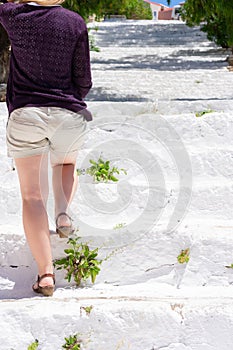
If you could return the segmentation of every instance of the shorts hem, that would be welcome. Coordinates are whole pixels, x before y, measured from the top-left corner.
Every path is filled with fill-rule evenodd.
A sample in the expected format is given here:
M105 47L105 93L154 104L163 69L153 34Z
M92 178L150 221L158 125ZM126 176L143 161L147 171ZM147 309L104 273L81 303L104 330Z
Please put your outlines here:
M8 157L13 158L23 158L30 157L38 155L42 155L44 153L49 153L49 147L46 147L42 148L33 150L21 151L14 151L8 150L7 155Z

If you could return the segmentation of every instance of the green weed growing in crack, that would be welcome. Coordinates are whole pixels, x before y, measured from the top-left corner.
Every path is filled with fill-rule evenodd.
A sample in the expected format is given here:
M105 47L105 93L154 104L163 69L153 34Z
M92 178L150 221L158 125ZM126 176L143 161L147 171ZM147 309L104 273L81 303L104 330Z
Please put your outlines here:
M66 343L62 346L63 349L76 350L81 350L81 347L82 341L78 335L79 334L74 334L76 335L71 335L67 338L65 338Z
M202 117L203 115L215 112L214 110L208 109L207 110L199 111L201 112L196 112L195 115L197 117Z
M64 250L66 256L60 259L54 260L54 265L57 270L65 269L67 271L65 279L67 279L70 283L72 278L73 278L77 286L80 286L81 282L86 281L89 277L94 284L96 277L100 271L100 266L104 260L97 259L98 253L98 248L91 250L86 243L78 243L79 237L74 238L70 238L67 243L68 243L70 247Z
M116 224L113 228L115 230L124 228L126 225L126 223L120 223Z
M120 172L123 172L126 176L127 174L126 170L122 168L120 170L119 168L115 166L111 167L110 165L110 161L109 160L105 161L100 157L97 161L95 161L91 159L88 161L92 164L89 168L85 169L77 169L77 174L80 175L85 174L85 173L93 177L94 182L107 182L111 181L116 182L118 181L118 178L116 178L115 174L120 174Z
M82 306L81 305L80 310L84 310L85 311L87 315L91 315L90 314L93 308L93 305L89 305L91 306Z
M28 346L27 350L34 350L38 349L39 343L39 342L36 338L35 341Z
M189 257L190 253L190 249L188 248L184 250L181 250L181 252L177 257L177 259L180 264L187 263L189 262L190 256Z

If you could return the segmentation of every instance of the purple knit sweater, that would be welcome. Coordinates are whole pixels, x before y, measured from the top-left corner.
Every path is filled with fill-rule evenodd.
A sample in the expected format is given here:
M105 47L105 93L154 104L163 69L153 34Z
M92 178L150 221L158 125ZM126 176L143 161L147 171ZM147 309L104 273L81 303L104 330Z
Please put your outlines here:
M79 15L60 6L35 6L28 4L21 4L7 3L0 6L0 22L6 30L9 36L11 44L11 49L10 72L7 87L7 103L9 114L15 109L26 106L52 106L65 108L77 112L85 109L86 105L83 99L91 88L91 78L89 50L87 29L84 21Z

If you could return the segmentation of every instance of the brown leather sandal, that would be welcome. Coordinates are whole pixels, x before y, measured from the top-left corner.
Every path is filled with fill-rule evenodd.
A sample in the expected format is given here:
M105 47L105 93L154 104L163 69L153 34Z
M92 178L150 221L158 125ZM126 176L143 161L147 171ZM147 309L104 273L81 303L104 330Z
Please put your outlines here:
M38 285L36 289L34 284L32 287L32 288L35 293L39 293L44 295L45 296L52 296L54 291L55 285L55 275L50 273L46 273L41 276L38 275L37 284ZM39 284L43 278L47 278L45 277L52 277L53 279L54 284L52 285L45 286L43 287L39 285Z
M68 238L73 232L74 234L74 229L72 225L72 221L73 221L71 217L66 213L64 212L62 212L58 214L56 218L56 233L58 233L61 239L62 238ZM70 225L68 226L58 226L58 220L60 216L61 216L64 215L70 220Z

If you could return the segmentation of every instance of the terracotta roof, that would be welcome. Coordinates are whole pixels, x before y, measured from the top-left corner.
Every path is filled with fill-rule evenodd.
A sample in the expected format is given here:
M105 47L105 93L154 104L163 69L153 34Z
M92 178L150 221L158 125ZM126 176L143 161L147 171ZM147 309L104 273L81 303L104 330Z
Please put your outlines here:
M153 1L148 0L144 0L145 2L159 6L167 8L170 8L168 6L158 3L157 3Z
M163 10L163 12L170 11L173 9L171 8L167 8Z

